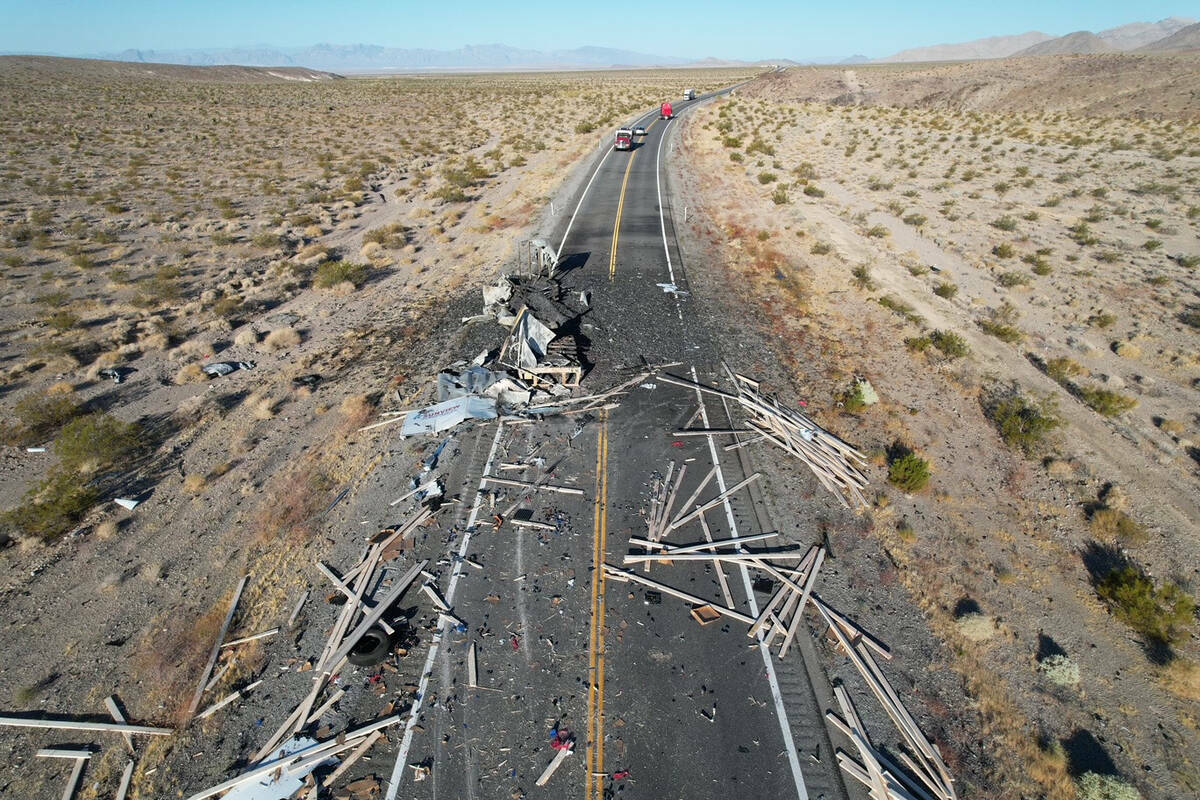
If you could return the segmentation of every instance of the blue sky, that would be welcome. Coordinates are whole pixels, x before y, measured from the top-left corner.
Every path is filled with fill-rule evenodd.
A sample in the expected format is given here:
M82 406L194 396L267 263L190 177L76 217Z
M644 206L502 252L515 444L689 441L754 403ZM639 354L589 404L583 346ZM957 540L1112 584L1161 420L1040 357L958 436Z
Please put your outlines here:
M1200 2L1110 2L1106 0L1007 0L980 4L955 0L909 0L903 3L860 0L852 3L773 0L609 0L578 5L567 1L444 0L440 2L277 0L95 0L0 0L0 51L75 55L135 49L215 48L259 44L298 46L320 43L351 44L363 43L412 48L451 49L470 44L502 44L541 50L566 49L587 45L614 47L667 56L754 59L776 57L800 59L857 54L877 57L910 47L1037 30L1056 36L1082 29L1094 31L1138 20L1154 21L1169 16L1200 17Z

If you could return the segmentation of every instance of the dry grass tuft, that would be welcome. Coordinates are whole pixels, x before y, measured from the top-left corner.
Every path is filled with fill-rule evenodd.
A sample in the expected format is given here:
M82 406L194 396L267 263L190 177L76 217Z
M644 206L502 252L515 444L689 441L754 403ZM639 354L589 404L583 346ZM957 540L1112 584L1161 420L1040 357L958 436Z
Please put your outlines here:
M296 330L292 328L282 328L271 331L262 342L262 348L268 352L274 352L286 349L300 344L302 340L301 334Z
M197 473L187 474L183 481L183 486L184 490L192 494L197 494L203 490L207 484L207 477L203 474Z
M256 392L248 397L245 402L245 406L250 410L255 419L262 420L267 420L271 419L276 415L279 405L279 401L264 393L258 393Z
M119 531L119 525L117 521L113 520L105 520L94 527L93 535L95 539L102 541L106 541L112 539Z
M192 363L181 368L174 377L175 384L181 385L205 382L207 379L201 368L198 364Z
M237 333L234 339L234 345L241 347L251 347L257 345L259 338L259 333L252 328L247 327Z
M349 429L358 428L365 424L374 412L374 407L366 395L357 394L345 397L340 405L340 411L345 418L345 426Z
M1193 701L1200 701L1200 664L1178 657L1170 661L1161 674L1161 680L1164 687L1180 698Z

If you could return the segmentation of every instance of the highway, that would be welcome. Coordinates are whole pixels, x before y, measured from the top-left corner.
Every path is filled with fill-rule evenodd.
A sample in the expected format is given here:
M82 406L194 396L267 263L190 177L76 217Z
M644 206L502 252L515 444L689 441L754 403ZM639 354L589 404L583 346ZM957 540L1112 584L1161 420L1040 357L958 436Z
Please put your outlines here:
M451 482L463 498L445 554L437 573L440 587L468 630L439 629L426 651L417 703L410 712L386 788L386 798L716 798L748 793L758 797L839 800L847 797L821 716L829 689L806 641L783 661L746 635L746 625L726 619L700 626L681 601L604 577L602 563L620 564L631 536L643 535L650 482L669 468L688 470L679 493L685 498L714 467L721 491L755 470L745 449L721 453L706 436L676 440L670 434L700 411L700 424L727 425L727 411L717 399L652 379L633 389L618 408L589 417L556 417L531 425L486 425L459 436ZM670 372L711 380L722 354L696 308L678 250L662 162L678 120L660 120L656 111L630 122L648 129L632 151L597 153L591 175L554 231L565 287L590 294L592 310L582 319L591 371L584 384L594 391L618 383L641 363L682 362ZM542 463L512 476L582 488L583 496L537 493L527 505L536 521L551 521L558 531L491 525L492 515L520 495L483 492L480 477L526 458ZM706 516L715 540L776 529L751 491L743 491ZM709 561L651 565L651 578L724 604L722 582ZM753 617L768 594L754 592L746 569L729 566L724 579L737 609ZM551 730L568 731L576 747L543 787L535 782L557 753L549 738ZM804 546L817 541L819 533L791 520L787 540ZM472 641L478 650L479 688L467 687L466 658ZM677 532L678 541L699 541L701 528L696 523ZM674 105L680 116L709 97ZM421 781L411 764L426 764L431 770Z

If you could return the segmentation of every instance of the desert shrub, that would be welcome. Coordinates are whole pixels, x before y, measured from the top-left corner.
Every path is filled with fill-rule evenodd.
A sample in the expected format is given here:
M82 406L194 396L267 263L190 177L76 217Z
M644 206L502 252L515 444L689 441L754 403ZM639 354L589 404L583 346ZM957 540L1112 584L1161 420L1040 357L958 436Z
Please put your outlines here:
M1038 662L1038 671L1051 682L1057 685L1066 687L1078 685L1080 679L1079 667L1067 656L1063 654L1052 654Z
M1194 269L1198 266L1200 266L1200 255L1191 255L1179 254L1174 256L1174 260L1181 266L1190 270Z
M880 305L911 321L917 321L921 318L915 312L914 308L909 304L894 295L886 295L877 299Z
M739 151L732 151L729 153L729 157L732 162L738 163L742 163L744 160L744 155Z
M992 221L990 224L995 228L1002 231L1010 232L1015 230L1017 226L1016 220L1009 216L1005 215Z
M808 196L817 198L821 198L825 196L825 192L814 184L808 184L803 188L803 193Z
M1085 372L1084 367L1069 357L1065 356L1060 356L1046 360L1044 368L1047 375L1060 384L1064 383Z
M883 224L877 224L866 230L866 235L872 238L883 238L888 236L890 232Z
M1077 795L1079 800L1142 800L1142 796L1136 787L1119 777L1112 775L1104 775L1093 772L1085 772L1077 781Z
M1087 405L1095 411L1107 417L1115 417L1135 407L1138 401L1134 398L1111 390L1095 387L1088 387L1083 386L1074 388L1075 394Z
M951 299L957 294L958 288L956 284L947 281L943 281L936 284L933 290L934 294L945 299Z
M279 328L268 333L262 343L263 348L270 352L281 350L300 344L302 338L300 333L292 328Z
M1136 545L1144 543L1148 538L1148 531L1139 523L1122 510L1105 507L1092 510L1089 520L1089 525L1093 535L1103 541L1112 541L1116 540L1128 545Z
M578 134L585 134L596 130L596 124L589 121L583 121L576 124L573 131Z
M929 337L931 344L947 356L951 358L966 357L970 352L970 346L962 336L951 331L935 330Z
M1086 322L1089 326L1103 329L1109 327L1115 323L1117 319L1116 315L1106 311L1092 314L1087 318Z
M838 397L844 410L850 413L857 413L865 409L874 402L878 401L877 396L869 397L868 392L873 395L873 390L868 390L869 384L863 381L855 381L853 385Z
M867 264L858 264L852 271L852 282L857 288L867 291L874 289L874 283L871 278L870 273L870 266Z
M742 140L740 137L726 136L722 140L722 144L727 148L740 148L742 145Z
M30 444L44 440L80 413L81 408L73 392L69 386L51 388L45 392L25 395L16 402L13 412L20 424L19 428L8 431L6 438L17 444Z
M1200 701L1200 665L1180 657L1176 657L1169 662L1163 672L1162 677L1163 684L1167 690L1182 698L1195 701Z
M134 423L127 423L107 413L99 412L76 418L64 426L56 439L54 447L63 467L69 470L84 471L88 469L102 469L126 459L141 448L140 427Z
M1016 309L1006 301L999 308L990 309L986 317L978 321L979 326L987 333L1008 343L1014 343L1020 341L1023 337L1022 332L1014 325L1017 315Z
M830 253L832 250L832 246L824 242L815 242L810 248L810 253L817 255L824 255Z
M993 399L985 405L985 412L996 427L1003 441L1009 446L1018 448L1027 455L1034 455L1044 447L1046 436L1062 424L1054 399L1048 396L1036 401L1017 394Z
M1015 254L1015 251L1011 244L1007 243L1001 243L992 248L992 254L999 258L1005 259L1010 258Z
M1141 245L1142 249L1148 252L1152 252L1162 247L1164 243L1160 240L1154 239L1148 239Z
M48 541L56 539L71 530L95 503L98 496L95 490L71 470L56 468L39 484L28 491L20 506L3 514L3 522L27 535Z
M775 174L768 172L761 172L757 177L758 183L765 185L777 180L777 176Z
M918 337L910 337L904 339L904 343L907 349L911 352L926 352L932 343L930 337L926 336L920 336Z
M912 452L908 452L893 459L889 466L888 481L905 493L913 493L921 490L927 485L930 478L929 463Z
M1014 271L1010 271L1002 273L997 277L997 281L1002 287L1011 288L1021 285L1027 285L1030 279L1022 273Z
M467 202L470 198L463 190L457 187L447 185L433 192L431 196L436 199L439 199L447 203L454 203Z
M1179 321L1195 329L1200 330L1200 309L1190 309L1180 313L1178 316Z
M1112 570L1102 577L1096 585L1097 594L1107 602L1116 616L1152 643L1168 645L1179 641L1186 637L1188 625L1192 622L1195 608L1194 601L1173 582L1167 581L1157 588L1151 579L1135 566L1127 565Z
M314 285L319 288L331 288L341 283L346 282L352 283L356 288L366 281L368 274L368 267L363 264L352 263L344 261L327 261L319 264L314 281Z
M270 232L263 232L254 236L251 240L252 245L261 249L273 249L279 247L282 242L281 237L277 234Z
M903 222L911 226L920 227L926 224L927 220L927 216L917 213L913 213L903 217Z
M978 612L971 612L962 615L955 620L955 625L962 636L972 642L983 642L995 636L995 623L990 617Z
M772 194L771 197L773 202L777 205L782 205L790 203L786 188L783 184L780 184Z

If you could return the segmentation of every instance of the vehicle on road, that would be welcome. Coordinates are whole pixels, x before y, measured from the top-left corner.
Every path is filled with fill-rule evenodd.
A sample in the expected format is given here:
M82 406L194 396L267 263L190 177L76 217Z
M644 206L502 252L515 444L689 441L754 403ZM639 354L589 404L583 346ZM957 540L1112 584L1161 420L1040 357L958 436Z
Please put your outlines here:
M684 99L688 101L696 99L697 94L695 89L690 88L685 90L684 95Z
M616 131L614 148L617 150L630 150L632 146L633 131L623 128Z
M660 114L660 118L665 120L672 119L674 115L671 104L670 102L665 102L661 104Z
M638 126L633 129L633 136L646 136L646 128L642 126Z

